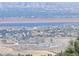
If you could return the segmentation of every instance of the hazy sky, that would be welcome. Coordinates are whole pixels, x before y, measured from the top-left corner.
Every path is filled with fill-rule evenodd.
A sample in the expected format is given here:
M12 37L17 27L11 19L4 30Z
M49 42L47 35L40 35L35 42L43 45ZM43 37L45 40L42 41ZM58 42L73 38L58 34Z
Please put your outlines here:
M57 17L62 18L79 18L79 3L77 2L73 3L71 2L67 3L69 2L62 2L64 3L60 2L62 3L58 2L60 3L52 2L40 2L42 3L38 2L33 3L35 2L9 2L1 3L0 1L0 18L11 17L18 17L33 18L59 18Z

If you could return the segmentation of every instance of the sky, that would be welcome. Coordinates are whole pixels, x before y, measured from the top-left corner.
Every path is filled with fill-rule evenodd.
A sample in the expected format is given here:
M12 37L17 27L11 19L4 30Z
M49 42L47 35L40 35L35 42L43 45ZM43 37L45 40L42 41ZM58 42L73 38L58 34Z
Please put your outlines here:
M0 18L14 17L18 17L21 18L19 17L26 18L79 18L79 2L0 2Z

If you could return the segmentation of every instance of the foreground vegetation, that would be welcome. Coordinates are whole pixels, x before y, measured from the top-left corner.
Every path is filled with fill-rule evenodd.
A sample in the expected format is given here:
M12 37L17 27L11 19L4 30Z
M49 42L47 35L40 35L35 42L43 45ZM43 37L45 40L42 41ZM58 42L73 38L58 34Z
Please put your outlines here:
M59 56L79 56L79 36L75 41L71 41L70 44L67 49L66 48L64 52L61 51L61 52L56 55Z

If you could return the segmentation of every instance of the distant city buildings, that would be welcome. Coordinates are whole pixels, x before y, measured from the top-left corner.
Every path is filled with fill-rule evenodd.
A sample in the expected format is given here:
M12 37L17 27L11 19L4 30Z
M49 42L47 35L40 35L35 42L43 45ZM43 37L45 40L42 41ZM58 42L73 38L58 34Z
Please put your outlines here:
M22 26L18 27L20 26L16 26L10 27L12 26L5 26L7 27L3 26L5 27L1 26L0 29L0 40L2 43L11 44L17 45L21 44L25 44L29 46L33 46L34 45L36 47L40 47L38 48L44 47L42 48L46 47L48 48L52 47L50 48L55 47L53 48L60 46L62 46L62 43L57 42L60 40L58 38L58 41L54 38L70 37L68 38L73 37L78 37L79 35L79 26L75 26L71 25L73 26L36 26L32 27Z

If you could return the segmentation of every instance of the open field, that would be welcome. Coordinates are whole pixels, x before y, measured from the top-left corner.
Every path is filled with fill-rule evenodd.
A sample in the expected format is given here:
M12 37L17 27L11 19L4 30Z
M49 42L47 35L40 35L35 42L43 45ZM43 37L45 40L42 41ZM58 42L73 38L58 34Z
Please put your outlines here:
M70 41L73 40L77 39L75 37L71 38L65 37L61 37L59 38L53 38L55 43L58 45L61 45L63 47L58 47L46 48L40 49L42 48L33 48L29 46L28 48L24 46L24 47L28 49L22 49L23 45L23 44L16 45L12 44L6 44L0 43L0 54L5 55L9 54L12 55L17 55L15 56L19 55L17 54L24 55L32 54L32 56L47 56L48 54L55 55L57 54L55 53L59 53L62 49L63 52L66 46L67 47L68 46ZM19 46L20 48L21 49L18 48ZM15 46L15 47L14 48L14 46ZM29 49L30 48L32 49Z
M29 54L32 54L32 56L47 56L48 54L55 55L55 54L56 53L45 50L19 50L19 51L12 48L4 47L0 47L0 54L5 55L9 55L7 54L11 55L18 56L18 54L22 55L26 55L25 56Z

